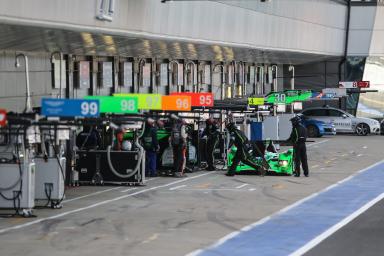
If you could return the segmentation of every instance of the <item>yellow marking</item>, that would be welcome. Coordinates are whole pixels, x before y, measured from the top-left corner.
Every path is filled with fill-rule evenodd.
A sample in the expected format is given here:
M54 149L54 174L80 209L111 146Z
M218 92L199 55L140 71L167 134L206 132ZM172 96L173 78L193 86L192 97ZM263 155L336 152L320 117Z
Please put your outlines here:
M286 188L281 184L275 184L271 186L275 189L281 189Z
M332 161L325 161L326 164L330 163Z
M155 240L159 237L159 234L155 233L146 240L141 243L144 244L145 244Z
M25 222L25 218L14 218L9 221L11 224L17 224L24 223Z
M200 188L204 189L210 187L211 183L206 183L202 184L195 186L195 188Z

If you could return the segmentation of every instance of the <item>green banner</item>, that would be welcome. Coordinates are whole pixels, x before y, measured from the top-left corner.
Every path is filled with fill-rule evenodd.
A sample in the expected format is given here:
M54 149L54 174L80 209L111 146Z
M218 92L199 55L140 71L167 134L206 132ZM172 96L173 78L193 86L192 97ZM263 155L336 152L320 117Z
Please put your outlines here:
M293 102L304 101L308 100L312 97L312 93L311 91L293 90L287 90L283 91L277 92L272 92L266 96L266 102L272 104L292 104Z
M112 96L117 97L137 97L138 99L138 108L141 110L161 110L162 108L162 96L159 94L115 94Z
M136 97L123 97L103 96L86 96L85 99L98 99L100 102L100 113L105 113L126 114L133 114L138 113L138 98Z

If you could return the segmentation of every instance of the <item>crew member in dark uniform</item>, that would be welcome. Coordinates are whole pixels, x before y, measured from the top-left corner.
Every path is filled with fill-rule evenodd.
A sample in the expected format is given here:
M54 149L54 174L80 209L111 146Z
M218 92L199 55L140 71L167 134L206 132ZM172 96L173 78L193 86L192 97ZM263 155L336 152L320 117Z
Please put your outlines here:
M170 138L170 142L172 146L174 159L174 172L175 170L174 176L177 177L183 177L185 176L184 172L186 161L186 149L187 135L185 127L185 121L182 119L174 115L172 115L173 122L172 127L171 135Z
M235 145L237 149L236 154L234 157L232 164L226 174L228 176L234 176L236 168L240 162L242 162L250 166L256 170L260 170L260 175L264 176L266 171L262 166L258 166L257 164L252 161L249 153L247 149L247 146L248 140L244 133L238 129L236 127L234 123L229 123L226 127L230 134L233 139L231 143L229 148L233 145Z
M207 170L209 171L213 171L215 170L214 161L214 151L219 140L219 133L217 125L214 119L210 118L206 120L206 127L202 133L202 137L207 136L206 148L207 152L207 165L208 163Z
M146 122L145 129L142 138L141 137L143 148L145 149L146 153L146 176L155 177L157 176L157 153L159 149L159 144L157 138L157 129L155 126L155 122L152 118L148 118Z
M306 146L307 130L301 123L301 118L298 116L296 116L289 120L292 122L292 131L290 136L288 140L289 141L293 143L294 154L295 172L294 176L299 178L300 174L300 164L302 165L303 171L305 176L308 177L309 173L307 159Z

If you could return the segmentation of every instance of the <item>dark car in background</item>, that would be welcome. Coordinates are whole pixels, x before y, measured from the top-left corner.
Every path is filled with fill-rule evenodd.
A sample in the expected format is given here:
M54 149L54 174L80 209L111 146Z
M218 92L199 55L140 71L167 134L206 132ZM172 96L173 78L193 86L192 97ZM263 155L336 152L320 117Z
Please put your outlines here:
M326 122L309 118L310 117L302 116L302 121L303 125L307 128L308 136L309 137L321 137L324 135L336 135L336 129L335 125L331 122Z

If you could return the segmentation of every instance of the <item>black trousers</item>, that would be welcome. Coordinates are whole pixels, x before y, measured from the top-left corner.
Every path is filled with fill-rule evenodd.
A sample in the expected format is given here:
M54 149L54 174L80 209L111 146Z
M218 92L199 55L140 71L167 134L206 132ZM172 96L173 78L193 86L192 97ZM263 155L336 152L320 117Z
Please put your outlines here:
M177 172L183 173L184 172L185 164L185 160L186 146L183 144L179 145L172 145L173 149L174 167L174 171Z
M209 171L214 169L214 151L218 141L217 139L208 139L207 142L207 161Z
M294 146L294 155L295 169L295 173L296 175L300 175L300 165L301 165L303 169L304 175L308 175L309 173L307 158L306 146L305 143L299 143L295 145Z
M250 160L248 154L244 148L237 148L237 151L235 155L231 166L229 170L228 169L228 174L235 174L235 171L240 162L250 166L256 170L259 170L260 168L260 167Z

